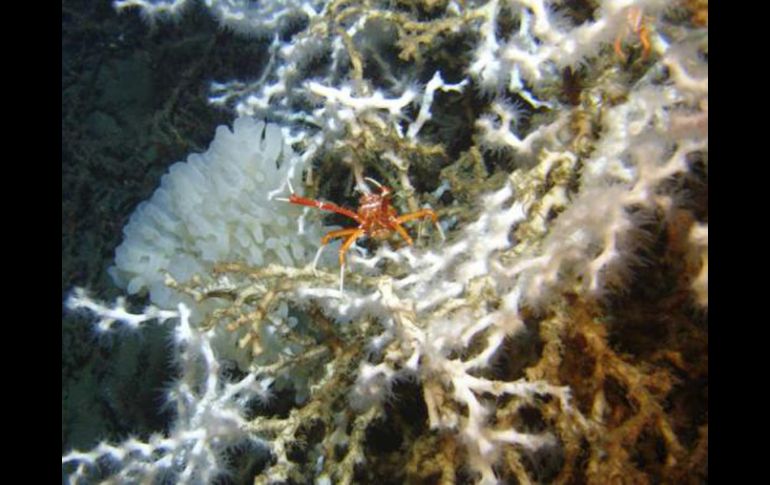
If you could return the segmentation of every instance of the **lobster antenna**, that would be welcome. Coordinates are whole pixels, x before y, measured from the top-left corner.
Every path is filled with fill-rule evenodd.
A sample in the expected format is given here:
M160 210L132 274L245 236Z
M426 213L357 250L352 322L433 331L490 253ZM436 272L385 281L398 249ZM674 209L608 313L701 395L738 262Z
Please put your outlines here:
M371 183L377 187L381 189L383 188L382 184L370 177L366 177L363 179Z

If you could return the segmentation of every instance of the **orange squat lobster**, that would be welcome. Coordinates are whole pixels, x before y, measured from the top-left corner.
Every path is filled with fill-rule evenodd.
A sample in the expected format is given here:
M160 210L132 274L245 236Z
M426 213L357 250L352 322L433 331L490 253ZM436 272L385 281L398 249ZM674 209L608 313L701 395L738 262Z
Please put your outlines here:
M379 193L364 193L359 200L359 206L356 212L329 202L325 202L301 197L292 192L288 199L283 199L293 204L311 207L344 215L358 223L358 227L348 228L331 231L321 239L321 249L333 239L347 237L339 250L339 260L342 274L345 264L345 254L352 244L361 237L368 236L378 240L384 240L394 231L400 235L410 246L414 243L402 224L411 220L423 218L431 218L443 239L443 233L438 222L438 217L432 209L423 209L399 216L396 210L391 204L391 189L368 177L364 179L377 187Z
M630 7L626 13L626 24L616 38L613 46L616 56L623 62L627 61L627 57L622 48L622 43L624 39L628 34L629 28L633 34L637 35L642 46L642 60L646 59L651 51L650 34L642 9L638 7Z

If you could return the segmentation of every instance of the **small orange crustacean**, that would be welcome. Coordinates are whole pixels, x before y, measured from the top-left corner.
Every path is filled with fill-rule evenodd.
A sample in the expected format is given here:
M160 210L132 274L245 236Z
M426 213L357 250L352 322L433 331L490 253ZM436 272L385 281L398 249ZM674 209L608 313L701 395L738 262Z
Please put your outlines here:
M626 13L626 23L624 27L617 36L613 45L615 53L620 60L625 62L627 57L622 48L622 43L624 39L628 34L629 28L633 34L637 35L642 46L642 59L646 59L651 51L650 32L647 26L647 21L640 7L630 7Z
M343 274L345 263L345 254L353 243L358 239L366 236L379 240L385 240L395 231L409 245L413 245L413 240L403 226L404 222L424 218L430 218L436 226L443 237L436 213L431 209L423 209L410 213L399 215L397 211L391 204L392 190L376 181L368 177L364 179L377 187L377 193L365 193L361 195L357 212L332 203L306 198L296 195L293 191L288 199L281 199L296 205L311 207L343 215L355 221L359 226L331 231L321 238L322 248L332 240L336 238L346 238L339 250L340 273Z

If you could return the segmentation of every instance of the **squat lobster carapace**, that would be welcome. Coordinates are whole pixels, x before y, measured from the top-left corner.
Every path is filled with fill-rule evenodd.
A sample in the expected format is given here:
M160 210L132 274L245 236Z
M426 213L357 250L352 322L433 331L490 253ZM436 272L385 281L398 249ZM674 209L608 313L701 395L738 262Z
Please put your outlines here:
M338 238L346 238L339 250L340 276L340 288L342 292L342 275L344 274L345 254L354 242L358 239L365 236L380 240L387 239L394 231L411 246L414 242L403 226L404 222L425 218L430 218L436 226L442 238L444 237L435 212L430 209L423 209L400 216L391 204L391 189L368 177L364 179L376 186L378 193L365 193L360 197L357 212L329 202L320 201L306 198L296 195L290 185L291 194L288 199L280 199L296 205L306 206L340 214L354 220L359 226L331 231L322 238L320 247L313 264L314 268L323 247L332 240Z

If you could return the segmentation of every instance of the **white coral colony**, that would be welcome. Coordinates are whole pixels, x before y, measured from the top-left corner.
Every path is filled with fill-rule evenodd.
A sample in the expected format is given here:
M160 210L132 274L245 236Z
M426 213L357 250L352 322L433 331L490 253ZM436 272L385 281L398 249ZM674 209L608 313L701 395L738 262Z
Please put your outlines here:
M180 282L186 281L195 274L205 274L217 261L231 261L260 266L274 262L291 266L306 264L317 246L321 234L312 226L299 235L294 220L300 211L270 199L270 193L281 189L289 178L298 186L301 174L301 163L289 146L284 143L281 131L277 126L241 116L233 124L233 129L220 125L208 150L200 154L191 154L186 161L173 164L152 197L138 206L125 227L123 243L116 249L115 266L109 270L116 283L132 294L144 290L149 290L152 301L159 306L173 308L170 291L164 284L164 270Z

